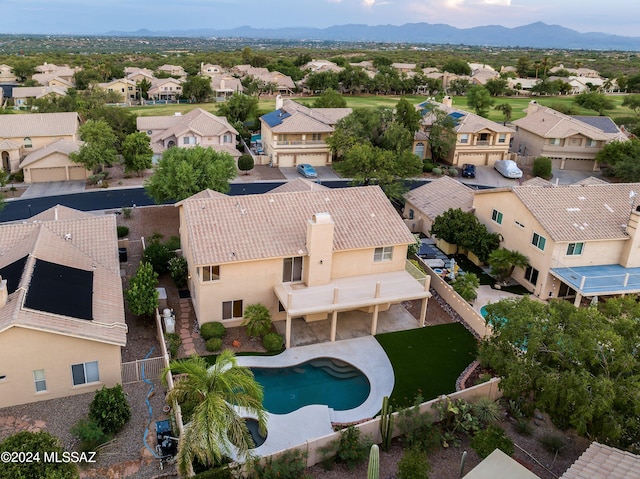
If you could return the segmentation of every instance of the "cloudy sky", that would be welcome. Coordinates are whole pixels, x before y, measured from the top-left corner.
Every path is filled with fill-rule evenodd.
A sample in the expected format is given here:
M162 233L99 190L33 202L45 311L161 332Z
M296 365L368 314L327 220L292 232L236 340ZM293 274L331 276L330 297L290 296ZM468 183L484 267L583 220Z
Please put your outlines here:
M231 28L244 25L273 28L288 27L325 27L350 23L374 25L390 24L395 25L418 22L443 23L462 28L493 24L512 27L540 21L550 24L557 24L583 32L601 32L640 37L638 25L640 6L638 0L369 0L42 0L0 0L0 10L3 18L13 20L2 22L1 33L102 33L113 30L134 31L143 28L155 31L202 28Z

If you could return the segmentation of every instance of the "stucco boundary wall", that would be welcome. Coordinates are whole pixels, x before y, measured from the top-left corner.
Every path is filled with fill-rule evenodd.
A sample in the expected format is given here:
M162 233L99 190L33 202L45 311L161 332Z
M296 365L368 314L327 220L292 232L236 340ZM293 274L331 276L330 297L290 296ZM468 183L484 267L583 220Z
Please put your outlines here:
M323 460L323 451L332 442L340 439L341 432L336 432L328 435L310 440L303 444L262 457L260 460L263 464L269 458L275 459L287 451L297 450L306 455L307 468L319 463ZM485 397L495 400L502 396L499 386L500 378L493 378L486 382L451 394L446 396L451 400L461 399L470 402L479 397ZM382 440L380 429L380 416L353 426L360 430L361 436L370 438L373 443L380 444ZM419 408L421 413L430 415L432 423L438 420L437 414L432 406L445 397L440 397L420 404ZM402 434L398 425L400 412L393 412L394 420L394 428L392 436L396 438Z

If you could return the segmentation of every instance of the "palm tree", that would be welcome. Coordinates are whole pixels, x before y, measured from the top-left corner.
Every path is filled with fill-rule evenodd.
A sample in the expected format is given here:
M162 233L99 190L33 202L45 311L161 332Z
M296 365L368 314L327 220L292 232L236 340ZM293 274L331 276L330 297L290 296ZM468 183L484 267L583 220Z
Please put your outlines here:
M466 273L466 274L458 276L452 284L453 289L462 297L465 301L470 302L477 298L477 290L480 285L479 279L477 275L473 273Z
M178 445L177 462L178 471L185 476L190 471L192 462L196 459L202 463L211 465L231 455L235 449L237 456L247 458L254 445L244 419L239 413L239 407L245 413L256 417L262 431L266 430L266 413L262 405L263 395L262 387L254 378L250 369L239 366L233 351L225 350L218 357L213 366L208 366L205 360L201 357L194 356L187 360L173 361L163 373L163 380L170 373L183 375L167 395L167 401L182 403L188 402L196 404L189 422L185 426Z
M498 279L498 282L503 281L510 277L516 267L525 268L529 266L529 262L527 257L519 252L514 250L501 249L493 250L493 252L489 255L488 262L492 269L492 274L496 275Z
M498 110L502 112L504 116L504 126L511 119L512 113L512 106L508 103L503 103L496 106L494 110Z

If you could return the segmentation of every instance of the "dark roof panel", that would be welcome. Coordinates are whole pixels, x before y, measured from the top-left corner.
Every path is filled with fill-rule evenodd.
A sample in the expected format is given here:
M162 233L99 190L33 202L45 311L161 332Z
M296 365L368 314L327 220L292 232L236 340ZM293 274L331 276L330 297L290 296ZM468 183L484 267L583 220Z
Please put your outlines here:
M599 129L605 133L618 133L618 129L616 125L611 118L604 116L573 116L573 118L588 124L594 127Z
M11 294L16 291L21 280L26 262L29 256L24 256L24 257L0 269L0 275L2 279L7 280L7 286L8 294Z
M261 119L264 120L267 125L272 128L280 124L287 118L292 115L287 112L281 109L269 113L262 116Z

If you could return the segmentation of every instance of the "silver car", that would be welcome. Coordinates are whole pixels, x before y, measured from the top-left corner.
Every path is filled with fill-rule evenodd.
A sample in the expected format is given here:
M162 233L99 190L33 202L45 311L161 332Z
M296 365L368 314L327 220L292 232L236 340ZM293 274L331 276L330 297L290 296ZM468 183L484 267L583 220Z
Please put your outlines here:
M517 166L516 162L509 160L495 160L494 167L500 174L506 178L517 179L522 177L523 173L521 169Z

